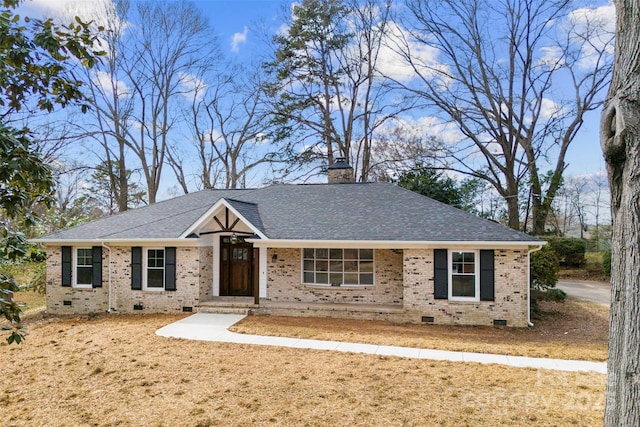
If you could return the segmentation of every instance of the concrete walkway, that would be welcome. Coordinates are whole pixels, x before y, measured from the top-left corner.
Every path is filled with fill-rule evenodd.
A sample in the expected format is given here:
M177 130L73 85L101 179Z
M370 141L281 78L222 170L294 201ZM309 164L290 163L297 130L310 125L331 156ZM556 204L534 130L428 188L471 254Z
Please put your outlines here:
M548 369L552 370L590 372L606 374L606 362L598 362L539 358L437 350L367 344L280 337L240 334L231 332L227 329L245 317L246 315L198 313L164 327L156 331L157 335L165 337L244 344L261 345L336 351L445 361L460 362L472 362L490 364L499 364L514 367Z

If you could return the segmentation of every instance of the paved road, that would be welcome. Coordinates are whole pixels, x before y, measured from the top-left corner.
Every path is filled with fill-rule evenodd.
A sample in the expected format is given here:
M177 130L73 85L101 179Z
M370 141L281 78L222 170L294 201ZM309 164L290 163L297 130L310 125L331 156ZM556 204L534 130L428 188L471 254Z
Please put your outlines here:
M610 284L607 282L602 282L573 279L562 279L557 282L557 287L563 290L571 297L597 303L608 306L610 305Z

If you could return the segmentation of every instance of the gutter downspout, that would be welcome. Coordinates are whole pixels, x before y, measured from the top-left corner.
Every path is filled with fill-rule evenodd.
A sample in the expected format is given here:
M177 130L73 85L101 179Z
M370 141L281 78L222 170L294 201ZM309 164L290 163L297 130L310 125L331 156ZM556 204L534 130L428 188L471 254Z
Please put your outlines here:
M102 246L103 247L107 249L108 249L109 253L108 262L109 266L108 267L108 306L107 313L111 313L112 311L111 289L112 285L112 276L111 255L111 247L106 244L105 242L101 242Z
M535 325L531 321L531 280L530 273L531 254L538 251L542 249L542 246L547 243L543 243L532 249L528 249L528 257L527 280L527 296L528 302L527 319L527 323L528 327L532 327Z

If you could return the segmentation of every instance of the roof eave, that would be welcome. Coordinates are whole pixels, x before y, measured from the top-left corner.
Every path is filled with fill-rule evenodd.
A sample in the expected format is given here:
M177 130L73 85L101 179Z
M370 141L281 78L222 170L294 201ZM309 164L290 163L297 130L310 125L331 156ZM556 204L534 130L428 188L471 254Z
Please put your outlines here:
M52 238L41 239L35 238L37 239L30 239L29 242L47 245L63 245L67 246L88 245L110 245L133 246L166 245L177 246L198 246L198 239L184 238L146 238L140 239L124 238L120 239L108 238L84 239L50 239Z
M407 249L454 247L471 248L493 248L497 249L504 248L527 248L530 246L539 246L547 243L539 240L525 241L415 241L387 240L313 240L291 239L270 239L266 240L254 239L247 239L247 241L252 243L257 247L281 248L294 247L306 247L310 248L317 247L365 248L384 248Z

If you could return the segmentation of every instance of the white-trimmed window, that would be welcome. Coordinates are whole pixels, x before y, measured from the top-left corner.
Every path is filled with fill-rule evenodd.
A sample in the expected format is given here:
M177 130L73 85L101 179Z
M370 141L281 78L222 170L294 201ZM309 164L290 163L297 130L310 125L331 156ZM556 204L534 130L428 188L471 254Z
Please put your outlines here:
M478 251L470 250L461 251L453 250L449 250L449 300L477 301L481 300L480 299L479 256Z
M302 271L302 280L304 284L325 285L374 285L374 253L373 249L352 249L330 248L303 248Z
M84 288L88 288L92 287L93 275L92 248L77 248L74 252L75 278L74 283L74 287Z
M145 288L151 290L163 290L165 286L165 249L146 249L145 262Z

